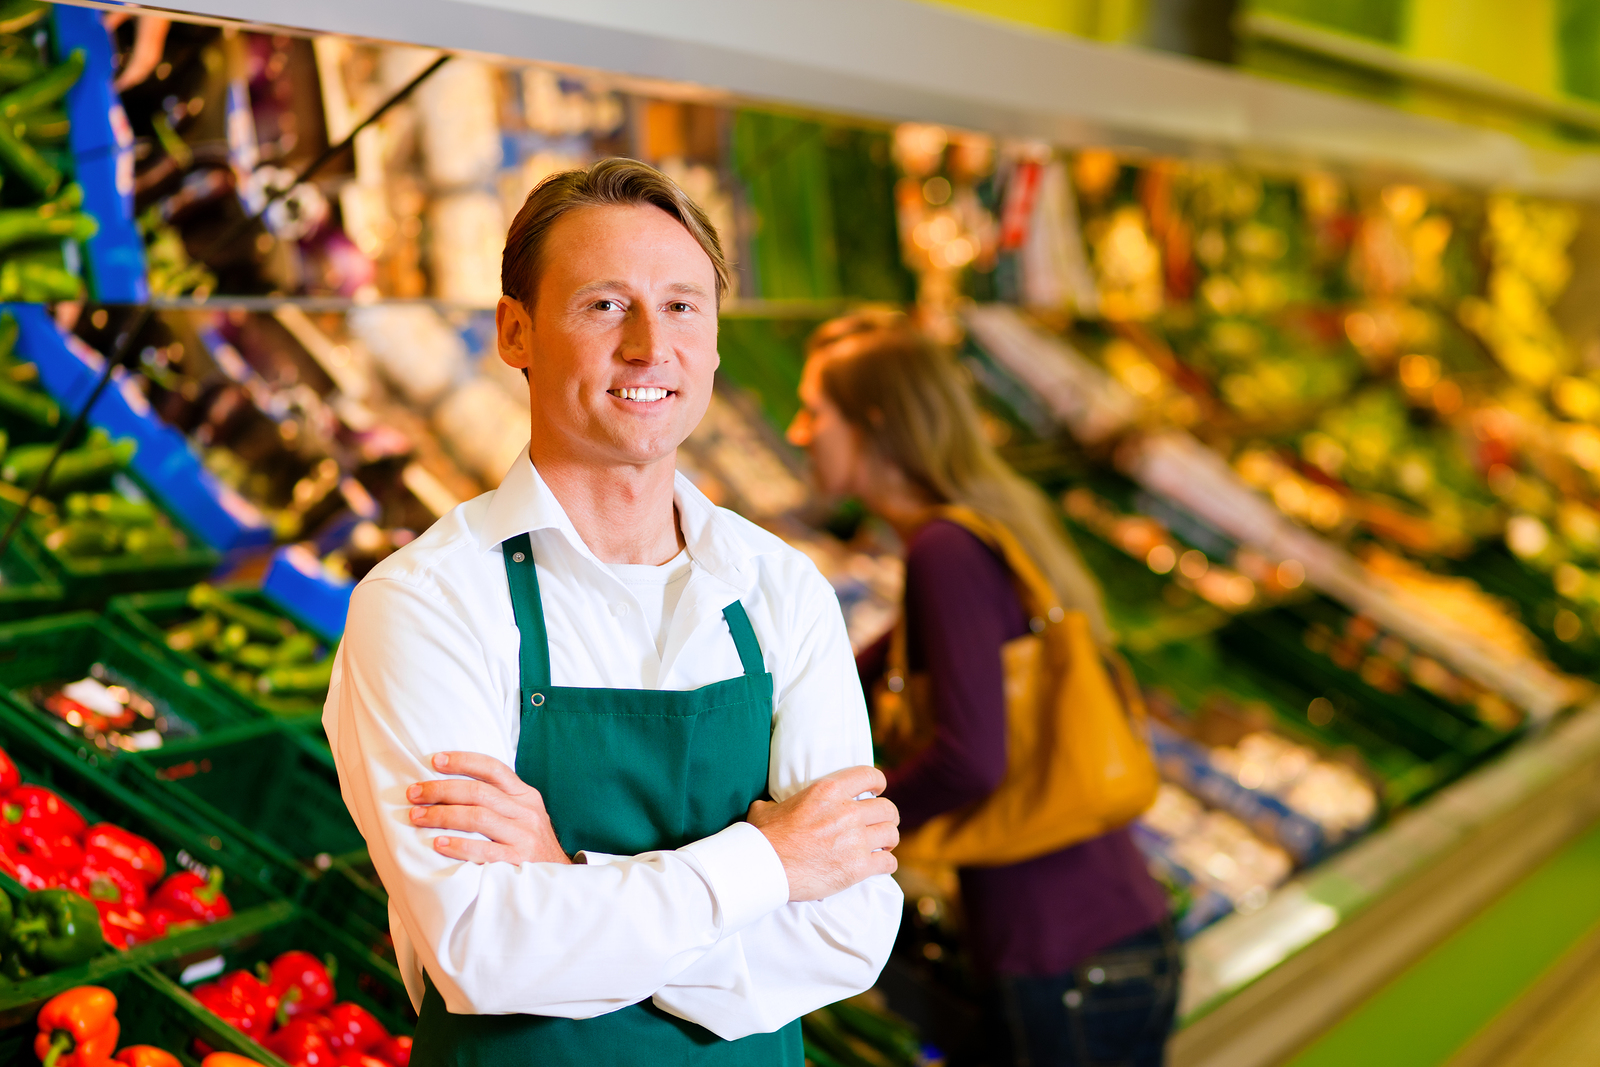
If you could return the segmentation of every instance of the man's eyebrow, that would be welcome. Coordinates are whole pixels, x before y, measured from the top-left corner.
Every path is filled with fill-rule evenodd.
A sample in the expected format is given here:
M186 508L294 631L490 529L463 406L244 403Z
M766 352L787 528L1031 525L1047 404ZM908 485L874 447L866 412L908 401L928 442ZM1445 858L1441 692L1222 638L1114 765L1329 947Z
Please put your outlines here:
M585 284L573 292L573 299L580 300L606 293L610 293L628 289L628 284L620 280L600 280ZM681 295L688 295L704 298L710 297L709 291L702 286L691 282L674 282L665 286L669 293Z
M671 292L679 294L696 296L704 298L710 295L704 287L692 282L676 282L668 285L667 289Z

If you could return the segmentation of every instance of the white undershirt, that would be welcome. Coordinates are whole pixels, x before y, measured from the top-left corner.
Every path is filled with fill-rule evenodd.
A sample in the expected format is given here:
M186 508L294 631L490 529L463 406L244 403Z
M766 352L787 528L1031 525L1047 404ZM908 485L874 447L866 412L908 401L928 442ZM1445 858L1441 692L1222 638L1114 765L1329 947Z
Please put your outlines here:
M613 574L628 587L638 601L647 627L654 633L658 656L664 654L666 635L672 618L692 570L692 562L685 548L670 561L661 565L607 564Z

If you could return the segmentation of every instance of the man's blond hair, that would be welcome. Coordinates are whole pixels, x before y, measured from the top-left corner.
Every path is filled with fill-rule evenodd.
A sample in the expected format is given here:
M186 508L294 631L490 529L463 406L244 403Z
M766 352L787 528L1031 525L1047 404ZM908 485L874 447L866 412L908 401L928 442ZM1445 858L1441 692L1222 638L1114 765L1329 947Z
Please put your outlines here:
M537 289L543 245L553 224L566 213L581 207L602 206L654 205L682 224L711 260L716 276L718 305L730 286L730 271L716 231L703 210L671 179L654 168L636 160L614 157L603 159L586 168L557 173L545 178L531 191L509 228L502 258L502 292L531 310Z

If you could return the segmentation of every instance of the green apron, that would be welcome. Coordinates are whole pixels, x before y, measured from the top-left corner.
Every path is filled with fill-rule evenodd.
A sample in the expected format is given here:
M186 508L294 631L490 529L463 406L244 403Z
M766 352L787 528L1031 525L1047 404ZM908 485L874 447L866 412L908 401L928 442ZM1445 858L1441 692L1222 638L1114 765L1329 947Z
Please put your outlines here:
M515 770L526 783L540 790L564 850L623 855L676 848L718 832L743 818L750 803L766 794L774 688L748 617L737 599L723 613L744 668L744 675L689 691L552 687L547 635L529 535L522 534L502 544L520 642L520 737ZM411 1063L415 1067L479 1067L513 1065L608 1067L641 1064L663 1067L803 1067L799 1021L774 1032L726 1042L702 1027L674 1017L645 1001L586 1021L533 1015L462 1015L450 1013L430 980L426 984Z

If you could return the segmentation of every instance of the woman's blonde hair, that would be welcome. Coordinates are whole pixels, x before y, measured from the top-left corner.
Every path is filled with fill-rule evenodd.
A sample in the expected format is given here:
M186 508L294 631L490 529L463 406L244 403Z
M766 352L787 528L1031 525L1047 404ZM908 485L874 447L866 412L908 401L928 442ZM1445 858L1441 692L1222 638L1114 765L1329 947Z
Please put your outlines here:
M919 333L899 312L865 311L823 323L808 341L807 356L821 359L819 379L825 394L879 455L896 465L911 481L941 503L964 505L1008 527L1047 577L1064 607L1085 613L1098 640L1110 642L1101 591L1072 544L1062 522L1043 491L1008 467L985 437L965 374L951 355Z

